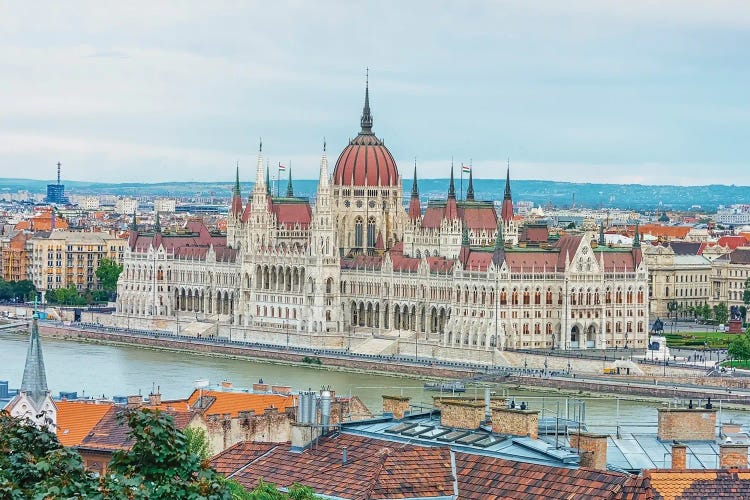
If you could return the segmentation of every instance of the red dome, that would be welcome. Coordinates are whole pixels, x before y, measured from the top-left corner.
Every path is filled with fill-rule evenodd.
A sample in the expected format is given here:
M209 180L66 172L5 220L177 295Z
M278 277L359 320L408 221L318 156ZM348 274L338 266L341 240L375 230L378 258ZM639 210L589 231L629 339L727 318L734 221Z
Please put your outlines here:
M369 86L366 86L365 102L361 119L361 132L343 151L337 161L333 175L333 184L349 186L398 186L399 177L395 161L388 150L372 131L373 121L369 105Z
M361 186L398 186L398 171L394 160L390 152L376 136L372 134L361 133L344 149L337 161L333 175L333 185Z

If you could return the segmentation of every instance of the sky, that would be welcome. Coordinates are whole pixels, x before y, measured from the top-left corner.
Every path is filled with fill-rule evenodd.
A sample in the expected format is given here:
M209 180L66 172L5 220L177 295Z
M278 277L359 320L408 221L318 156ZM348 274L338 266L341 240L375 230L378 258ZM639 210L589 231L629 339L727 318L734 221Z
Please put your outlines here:
M233 180L236 161L243 181L253 181L259 138L270 164L291 164L295 178L316 178L325 137L331 170L340 150L358 133L367 67L375 133L384 140L406 178L411 178L415 158L420 177L448 177L451 163L472 163L476 178L502 177L509 158L512 178L562 181L691 185L714 184L750 185L750 4L747 0L509 1L229 1L27 2L2 2L0 21L0 177L51 179L60 160L64 179L118 182L207 181Z

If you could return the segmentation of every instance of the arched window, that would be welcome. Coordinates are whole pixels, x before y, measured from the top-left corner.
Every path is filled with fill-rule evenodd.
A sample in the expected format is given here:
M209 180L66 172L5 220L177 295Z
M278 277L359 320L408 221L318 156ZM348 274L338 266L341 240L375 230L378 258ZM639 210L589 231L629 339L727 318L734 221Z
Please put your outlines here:
M375 244L375 217L369 217L367 223L367 248L374 248Z
M354 247L358 248L362 248L363 244L363 221L361 217L357 217L355 220L355 238Z

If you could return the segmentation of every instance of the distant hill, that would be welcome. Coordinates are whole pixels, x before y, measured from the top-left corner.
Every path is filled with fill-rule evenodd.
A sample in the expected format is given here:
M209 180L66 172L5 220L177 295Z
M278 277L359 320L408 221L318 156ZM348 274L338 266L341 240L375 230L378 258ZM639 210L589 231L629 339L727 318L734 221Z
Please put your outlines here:
M701 206L701 211L714 212L717 206L750 202L750 188L743 186L711 185L705 186L663 186L631 184L600 184L529 180L511 180L514 201L531 201L536 205L562 207L576 206L594 208L605 207L640 210L666 209L687 210L696 205ZM156 195L179 197L207 197L226 198L231 194L232 182L177 182L155 183L104 183L77 181L65 181L66 194L105 194L129 196ZM24 190L34 193L46 192L46 184L51 181L0 178L0 193ZM474 181L476 199L502 199L505 180L479 180ZM425 179L418 182L422 199L445 197L449 179ZM314 196L317 180L296 180L293 185L297 196ZM411 179L404 179L405 197L410 195ZM247 196L252 184L242 184L243 197ZM286 181L282 180L280 190L286 191ZM461 190L458 179L456 183L457 194ZM464 192L467 186L464 179Z

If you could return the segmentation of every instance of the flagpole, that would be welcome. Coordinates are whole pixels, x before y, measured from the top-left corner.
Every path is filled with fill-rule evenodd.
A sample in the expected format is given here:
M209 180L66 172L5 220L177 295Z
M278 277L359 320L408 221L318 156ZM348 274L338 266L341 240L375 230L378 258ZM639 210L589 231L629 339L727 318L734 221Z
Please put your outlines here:
M463 162L461 165L460 185L460 200L463 200Z

